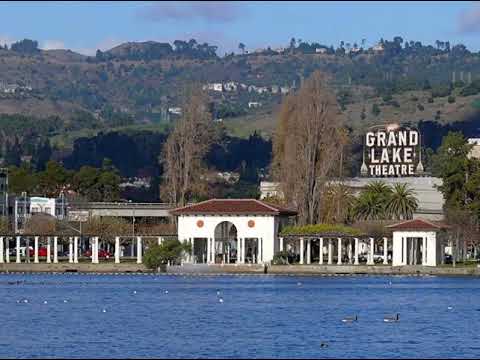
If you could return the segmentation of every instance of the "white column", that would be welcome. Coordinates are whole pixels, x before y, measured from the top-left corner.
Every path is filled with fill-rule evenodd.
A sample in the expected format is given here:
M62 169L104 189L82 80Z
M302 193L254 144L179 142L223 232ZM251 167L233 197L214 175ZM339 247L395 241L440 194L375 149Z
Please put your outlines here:
M283 237L280 237L279 240L279 249L282 253L284 250L284 246Z
M427 239L428 238L424 237L422 239L422 265L427 265L427 259L426 255L427 253L426 249L427 245Z
M210 264L211 262L211 239L209 238L207 238L207 264Z
M359 264L359 239L357 238L355 238L355 242L354 257L354 264L357 265Z
M300 239L300 264L304 264L304 239L302 236Z
M39 237L37 236L35 236L34 241L34 263L39 263L39 257L38 253L39 249Z
M115 237L115 252L114 256L115 258L115 262L116 264L120 263L120 239L117 235L117 237Z
M195 262L194 251L194 238L190 238L191 245L190 262L193 263Z
M240 259L241 251L241 238L237 238L237 256L236 263L239 264L241 263L241 257Z
M78 237L74 237L74 263L78 263Z
M137 238L137 264L141 264L142 262L142 239L139 235Z
M71 237L69 237L69 263L73 263L73 238Z
M323 264L323 238L320 238L319 241L319 264Z
M5 246L5 262L8 263L10 262L10 258L9 243L9 239L10 241L9 237L6 237L5 240L6 241Z
M4 237L0 237L0 263L4 263Z
M95 237L95 262L98 263L99 263L99 237Z
M259 238L259 257L257 263L263 263L263 238Z
M215 245L215 238L212 238L212 244L211 248L212 254L212 264L215 264L215 250L216 252Z
M16 238L16 263L20 263L21 262L20 253L20 240L21 238L22 237L18 236Z
M162 238L160 237L158 237L157 241L158 245L160 245L162 241Z
M328 263L329 265L333 264L333 253L332 240L330 239L328 239Z
M387 265L388 263L388 241L387 237L384 237L384 255L383 264Z
M338 240L338 244L337 261L337 265L341 265L342 263L342 238L339 237Z
M348 263L351 264L353 263L352 254L352 240L353 239L349 238L348 243Z
M54 237L53 252L54 250L53 259L53 263L58 263L58 237L56 236Z
M311 239L307 239L307 264L311 264Z
M370 245L368 255L368 260L367 265L374 265L374 238L370 238Z
M244 238L242 238L242 263L245 264L245 253L246 239Z
M51 244L50 237L47 237L47 254L46 261L47 263L51 263Z

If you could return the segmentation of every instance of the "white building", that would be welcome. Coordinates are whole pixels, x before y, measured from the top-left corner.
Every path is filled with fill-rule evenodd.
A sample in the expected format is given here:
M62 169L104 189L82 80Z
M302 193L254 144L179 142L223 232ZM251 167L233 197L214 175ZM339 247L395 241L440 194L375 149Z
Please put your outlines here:
M223 86L224 86L225 91L231 92L232 91L237 91L237 84L235 82L231 81L230 82L226 82Z
M469 158L472 158L471 157L479 159L480 157L480 138L469 138L468 140L468 144L473 145L473 146L468 155Z
M249 102L248 104L248 108L257 108L262 106L262 103L260 102Z
M393 232L393 253L392 266L412 265L435 266L441 263L445 250L441 240L442 232L446 227L421 219L415 219L402 222L394 225L388 226Z
M325 48L316 48L315 51L317 54L325 54L327 51L327 49Z
M183 114L182 113L182 108L180 107L170 107L169 109L168 107L168 112L172 114L179 115Z
M281 208L253 199L213 199L173 210L171 214L178 217L178 240L191 244L192 254L187 261L191 263L228 264L232 263L241 264L250 263L257 264L270 262L273 258L274 254L279 251L278 235L282 227L289 223L289 217L297 215L295 211Z
M264 199L270 197L274 197L282 199L284 198L284 195L280 188L280 183L276 182L272 182L262 181L260 183L260 199Z

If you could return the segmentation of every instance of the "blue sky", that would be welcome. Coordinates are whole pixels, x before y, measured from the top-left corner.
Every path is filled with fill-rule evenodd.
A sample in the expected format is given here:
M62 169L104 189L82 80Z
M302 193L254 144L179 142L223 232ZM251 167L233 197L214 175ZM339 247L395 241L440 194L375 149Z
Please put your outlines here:
M262 2L104 2L9 2L0 2L1 23L0 30L0 43L8 43L25 38L38 40L42 48L66 48L86 54L93 54L97 48L105 50L126 41L142 41L151 40L172 42L176 39L188 39L193 38L219 46L219 56L226 51L238 51L238 43L243 42L249 50L269 46L275 47L286 46L292 37L337 46L341 40L352 43L365 39L369 46L381 38L390 39L397 35L409 40L416 40L432 44L437 40L449 41L453 44L462 43L472 50L480 51L480 2Z

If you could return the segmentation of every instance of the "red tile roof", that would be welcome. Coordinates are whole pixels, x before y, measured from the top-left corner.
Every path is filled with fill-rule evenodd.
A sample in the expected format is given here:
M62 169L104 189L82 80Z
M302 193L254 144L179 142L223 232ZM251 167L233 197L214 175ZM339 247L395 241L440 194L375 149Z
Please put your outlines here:
M445 226L441 224L436 224L432 222L422 219L412 219L414 220L409 220L399 223L387 226L389 228L392 230L435 230L433 231L441 230L445 228Z
M292 210L279 207L275 205L268 204L259 200L253 199L211 199L196 204L188 205L184 207L175 209L170 211L173 215L206 214L247 214L270 215L285 215L290 216L295 215L298 213Z

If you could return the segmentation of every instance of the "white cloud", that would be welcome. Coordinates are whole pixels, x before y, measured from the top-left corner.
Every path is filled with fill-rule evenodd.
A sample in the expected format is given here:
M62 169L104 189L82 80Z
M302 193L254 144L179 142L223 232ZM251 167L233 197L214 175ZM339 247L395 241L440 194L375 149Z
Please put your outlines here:
M48 50L65 49L65 43L59 40L46 40L44 41L43 41L41 46L39 47L44 50Z

